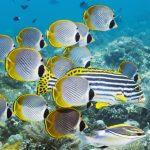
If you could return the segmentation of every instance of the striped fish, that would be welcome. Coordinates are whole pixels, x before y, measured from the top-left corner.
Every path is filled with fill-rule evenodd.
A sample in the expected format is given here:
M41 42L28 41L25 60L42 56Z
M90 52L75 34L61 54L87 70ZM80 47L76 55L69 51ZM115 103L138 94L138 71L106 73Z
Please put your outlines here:
M134 103L138 103L143 102L144 98L144 96L143 92L138 83L137 83L132 79L131 79L117 71L108 70L104 70L91 68L75 68L67 73L66 76L78 76L87 79L89 82L90 88L94 91L94 95L95 95L92 100L92 101L101 102L106 102L112 105L116 104L118 102L116 98L118 94L119 95L122 94L122 95L126 100L127 102ZM49 91L54 87L56 82L57 82L57 79L51 76L50 77L50 72L49 74L49 78L48 80L44 80L46 79L44 75L39 82L38 89L38 94L40 94L45 93ZM47 89L46 87L42 85L47 85Z

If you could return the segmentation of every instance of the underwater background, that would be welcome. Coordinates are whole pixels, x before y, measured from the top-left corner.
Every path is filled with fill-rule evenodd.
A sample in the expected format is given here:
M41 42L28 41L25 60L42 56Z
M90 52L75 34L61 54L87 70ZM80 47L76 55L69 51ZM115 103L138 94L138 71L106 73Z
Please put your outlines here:
M91 5L100 4L106 5L112 8L117 16L116 21L118 25L117 29L106 32L101 32L93 31L91 32L95 40L96 41L92 44L88 46L93 56L92 59L92 66L94 67L112 69L117 69L122 60L128 60L134 62L138 67L142 82L142 88L146 97L146 108L139 107L131 104L119 105L113 106L98 110L93 107L83 111L83 117L86 121L90 129L100 129L107 125L112 125L125 122L138 127L147 132L150 128L150 0L99 0L25 0L0 0L0 33L10 35L14 40L19 31L24 27L33 26L39 28L44 34L49 27L50 24L55 21L61 19L68 19L77 22L83 22L82 16L84 11ZM10 121L9 119L5 127L0 127L0 149L8 149L40 150L47 150L84 149L86 150L95 148L89 145L85 147L80 147L80 143L79 139L67 139L57 140L53 139L46 134L44 130L43 123L25 123L20 121L13 117ZM24 83L15 81L9 78L5 73L3 64L1 64L0 73L0 93L6 96L11 104L19 95L27 93L36 93L36 83L33 82L29 83ZM110 147L105 149L116 150L150 150L150 136L147 135L146 139L121 147ZM53 56L53 55L61 53L62 49L57 49L57 50L50 46L48 46L41 52L45 59ZM49 105L49 109L52 110L56 107L52 100L51 96L46 95L46 99ZM26 5L27 9L22 9L21 5ZM16 16L19 20L15 20Z

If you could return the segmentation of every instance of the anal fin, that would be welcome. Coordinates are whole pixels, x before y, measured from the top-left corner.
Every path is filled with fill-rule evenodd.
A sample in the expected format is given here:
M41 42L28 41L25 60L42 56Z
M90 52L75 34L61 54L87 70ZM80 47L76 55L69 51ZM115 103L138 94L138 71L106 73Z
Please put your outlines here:
M106 102L97 102L95 105L96 109L101 109L105 107L110 106L110 104Z
M125 96L121 91L120 93L118 93L114 96L116 100L122 102L122 103L126 103L127 102L127 98Z

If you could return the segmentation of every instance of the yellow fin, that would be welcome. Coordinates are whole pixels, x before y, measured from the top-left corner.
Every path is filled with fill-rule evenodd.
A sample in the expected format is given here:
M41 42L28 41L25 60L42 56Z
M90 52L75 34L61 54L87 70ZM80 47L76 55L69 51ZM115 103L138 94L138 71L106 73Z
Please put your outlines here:
M16 80L16 79L20 81L23 81L23 78L20 76L19 75L16 71L15 68L15 62L16 64L15 60L20 49L20 48L16 49L15 49L10 52L7 56L5 62L5 68L7 72L10 77Z
M52 24L51 25L49 29L50 30L46 32L46 36L49 40L50 44L54 47L55 47L59 48L63 46L60 42L58 42L55 36L55 26L57 26L59 22L60 21L56 22L55 22Z
M88 9L88 14L91 15L96 7L98 6L96 5L92 6Z
M48 30L47 30L45 34L47 39L49 39L49 34L50 34Z
M28 121L28 120L23 114L22 110L22 106L24 98L24 95L21 96L14 102L13 107L13 114L21 120L24 121Z
M91 6L84 14L84 21L88 28L92 30L96 30L96 29L92 23L90 17L90 16L93 12L96 6Z
M58 106L66 108L72 107L72 105L71 105L64 100L62 96L62 87L61 89L62 85L63 81L64 83L64 79L65 81L67 77L68 79L67 75L66 77L61 78L56 82L55 87L54 89L53 87L53 96L54 100Z
M100 109L105 107L110 106L110 104L106 102L97 102L95 106L97 108L95 109Z
M21 37L20 36L16 36L16 40L19 45L21 45L22 41Z
M122 103L126 103L127 101L127 99L121 91L119 94L118 92L115 96L115 98L117 101L121 101Z
M110 128L120 127L127 126L131 126L127 124L116 124L118 125L114 125L107 127Z
M109 73L107 74L111 73L109 74L123 75L121 73L115 70L108 70L93 68L86 68L82 67L79 67L72 69L65 74L68 76L74 76L82 74L86 74L84 75L88 74L92 74L95 73L93 74L97 73L95 74L104 73Z
M85 68L75 68L73 69L72 69L65 74L68 76L75 76L81 73L82 73L82 71L88 70ZM85 72L85 74L86 74L86 73Z
M86 21L88 18L88 14L86 10L83 15L83 17Z

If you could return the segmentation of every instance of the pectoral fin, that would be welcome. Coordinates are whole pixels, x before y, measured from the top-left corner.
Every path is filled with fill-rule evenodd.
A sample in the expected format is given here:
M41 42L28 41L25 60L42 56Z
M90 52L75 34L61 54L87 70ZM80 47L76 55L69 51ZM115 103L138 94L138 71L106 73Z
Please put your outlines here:
M110 104L106 102L97 102L95 106L96 109L101 109L105 107L110 106Z
M123 103L126 103L127 102L127 98L125 96L121 91L119 94L118 92L115 96L115 98L118 102L119 101Z

